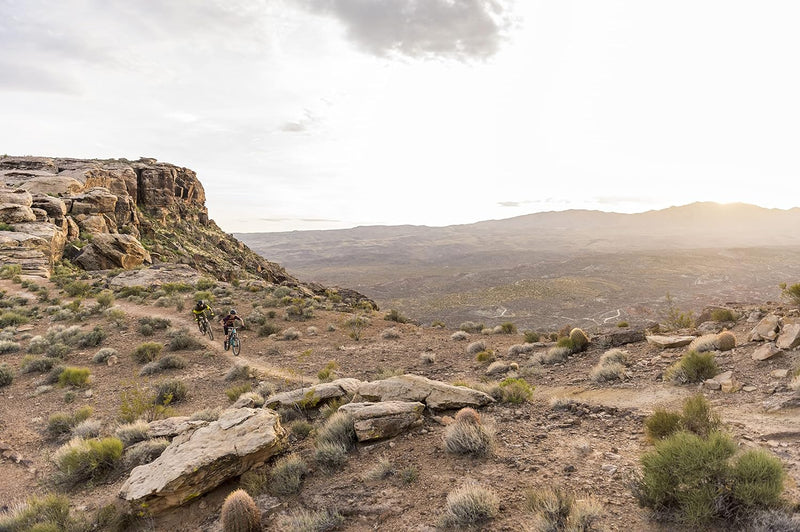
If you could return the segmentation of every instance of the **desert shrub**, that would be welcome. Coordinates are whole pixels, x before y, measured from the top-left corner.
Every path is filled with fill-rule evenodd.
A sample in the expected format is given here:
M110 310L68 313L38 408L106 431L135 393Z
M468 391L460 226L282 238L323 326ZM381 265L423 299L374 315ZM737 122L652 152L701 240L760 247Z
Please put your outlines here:
M502 402L513 404L521 404L531 400L533 393L533 389L523 378L505 378L499 385L502 391Z
M250 372L251 370L249 366L240 364L234 364L228 371L225 376L225 381L230 382L237 380L247 379L250 378ZM252 388L250 387L248 391Z
M90 374L90 370L86 368L67 366L63 370L59 375L58 382L60 386L70 386L79 388L87 385Z
M11 311L5 311L0 314L0 328L2 328L21 325L28 322L30 320L25 316L17 312Z
M667 437L681 429L681 415L676 412L671 412L661 409L656 409L652 415L645 419L645 433L651 441L660 440Z
M344 517L337 511L332 509L312 510L308 510L300 508L283 515L278 520L278 525L279 529L289 532L323 532L333 530L344 523Z
M551 532L563 531L588 532L599 530L597 525L602 513L600 505L593 498L580 499L573 493L558 487L549 487L542 489L531 489L526 492L526 508L535 514L532 530L538 532Z
M493 350L483 350L479 352L475 355L476 361L482 363L490 363L496 360L495 354Z
M331 471L339 469L346 463L348 458L347 453L347 447L341 443L325 441L323 442L317 442L315 446L314 458L316 463L320 466Z
M241 385L234 386L225 390L225 394L231 402L235 402L242 394L252 391L252 386L249 382Z
M71 437L77 437L87 439L99 436L103 426L102 421L95 419L86 419L73 427L71 433L70 432Z
M698 352L702 352L713 351L717 349L717 334L708 334L696 338L689 344L688 349L693 350Z
M125 312L121 309L117 307L112 307L114 308L109 308L104 312L104 316L114 325L119 328L127 328L126 322L127 320L127 316Z
M452 340L457 341L466 341L469 337L468 333L467 333L463 331L455 331L450 337Z
M307 474L308 468L306 464L298 454L291 454L277 460L270 473L270 491L276 495L288 495L296 493L300 491L303 476Z
M356 436L354 426L354 420L351 415L341 412L337 412L331 416L319 430L316 439L316 444L327 443L335 443L343 445L348 450L353 447L356 441Z
M56 358L44 357L35 357L27 354L21 361L20 372L24 374L35 372L44 373L51 370L54 365L58 364L60 360Z
M499 325L501 334L513 334L517 332L517 328L516 325L510 322L506 322Z
M7 514L0 515L0 530L11 532L23 532L54 530L58 532L71 529L74 521L70 518L69 499L63 495L49 494L42 497L34 496L29 498L21 505L13 509Z
M135 443L128 447L125 451L122 458L122 465L124 470L129 471L135 467L149 463L159 457L170 444L169 440L165 438L154 438L147 440L143 440Z
M13 381L14 376L12 370L7 364L3 363L0 366L0 387L9 386Z
M68 345L61 342L56 342L47 346L45 352L48 357L55 358L64 358L72 350Z
M148 435L149 425L146 421L138 420L133 422L120 425L115 430L114 435L123 443L123 447L128 447L134 444L147 439Z
M555 346L550 348L543 354L538 357L538 361L542 364L552 364L561 363L567 360L568 356L572 353L571 347L559 346Z
M335 360L333 360L328 362L324 368L318 372L317 376L320 382L330 382L336 378L335 370L337 369L337 364Z
M146 364L141 368L139 372L139 376L149 376L157 374L162 372L159 363L154 361L155 362L150 362Z
M400 338L400 332L395 328L393 327L385 329L381 334L381 338L389 340L390 339L396 339Z
M712 353L699 353L693 350L689 350L678 362L667 368L664 374L664 380L682 384L698 382L712 378L719 373L719 369Z
M287 341L296 340L300 337L300 333L296 328L291 327L283 331L282 339Z
M360 340L363 332L369 324L369 320L366 316L358 315L353 315L344 322L344 326L348 332L349 337L356 341Z
M178 355L168 355L157 361L159 366L162 370L173 369L182 369L186 367L187 363L186 359Z
M172 409L156 400L157 398L156 393L139 386L136 386L130 389L125 390L121 393L120 416L120 420L126 423L131 423L139 419L151 421L172 415Z
M736 317L731 309L715 309L711 311L711 320L718 322L732 322L736 321Z
M571 410L575 407L577 403L575 399L569 397L565 397L554 397L549 401L549 405L552 410L559 411L567 411Z
M749 510L754 508L775 507L779 505L785 477L785 473L780 460L763 449L751 449L742 453L735 459L731 469L731 478L733 487L732 496L737 504Z
M465 321L467 322L462 322L459 326L460 330L467 333L480 333L484 329L484 325L481 323L477 323L469 321Z
M607 351L601 356L600 361L602 363L611 363L613 362L625 365L626 366L630 364L630 357L628 352L624 350L618 348L614 348Z
M499 499L493 491L473 483L468 483L448 493L446 501L445 513L442 517L442 525L449 526L471 525L487 521L497 516L499 512Z
M407 485L416 482L419 476L417 468L412 465L404 468L399 471L398 475L402 482Z
M628 322L626 321L621 321L616 324L616 326L619 328L626 328L630 326Z
M0 279L11 279L12 277L21 275L22 271L22 268L20 264L4 264L0 269Z
M64 370L65 366L59 364L52 367L52 368L48 373L43 379L43 384L54 384L58 382L61 374Z
M190 335L186 329L179 329L170 335L170 341L167 348L171 351L195 349L203 347L202 343L194 337Z
M168 329L171 325L171 320L166 318L156 317L143 317L138 320L139 326L149 326L153 330L164 330Z
M626 367L622 364L615 362L609 362L603 363L602 362L591 370L590 375L591 380L598 383L619 380L624 380L626 377Z
M729 331L724 331L719 333L716 339L717 349L721 351L728 351L732 349L736 346L736 339L734 335Z
M78 347L95 347L99 345L105 339L107 335L103 329L99 325L94 327L92 331L89 332L82 335L78 341Z
M681 428L703 437L707 436L712 432L718 430L721 424L719 416L713 411L709 402L703 395L697 394L686 399L683 404L681 419Z
M0 340L0 354L4 354L18 352L22 346L19 343L8 340Z
M312 432L313 428L312 424L304 420L296 420L291 422L288 426L290 431L296 438L301 440L306 438Z
M186 398L188 391L187 386L181 381L173 379L159 383L156 388L156 392L155 403L162 405L168 405L180 402Z
M111 348L102 348L93 356L92 361L98 364L103 364L107 362L110 357L119 355L118 350Z
M281 332L281 328L275 324L269 323L265 323L259 327L258 332L258 337L267 337L273 334L277 334Z
M229 494L226 498L222 506L220 516L223 532L261 532L261 513L253 500L245 490L239 489Z
M60 473L58 481L71 486L89 480L96 480L111 472L118 463L122 455L122 443L118 438L109 437L101 439L89 439L75 438L58 449L54 456L56 466Z
M525 331L524 334L524 342L527 343L535 343L540 341L540 334L536 332L532 331Z
M480 423L480 418L476 421L474 417L463 414L455 421L446 427L443 436L443 440L446 451L455 454L463 454L475 456L486 456L492 454L494 447L494 431Z
M215 421L219 418L222 408L223 407L217 407L213 408L208 408L195 412L191 414L190 419L194 421L206 421L211 422Z
M79 280L75 280L63 286L63 289L69 297L81 297L85 296L91 292L91 285L85 282Z
M797 532L800 528L800 516L796 515L791 515L785 510L778 509L755 512L750 519L748 532Z
M49 416L46 429L46 432L49 437L55 439L70 433L75 426L88 419L91 415L93 411L91 407L87 406L79 409L75 412L71 414L60 412L55 413Z
M50 343L47 339L40 335L36 335L31 338L26 349L26 352L34 354L43 354Z
M376 466L368 470L364 475L364 480L372 482L382 480L391 476L395 473L395 468L389 460L385 458L380 458Z
M152 362L157 358L163 348L162 344L154 342L146 342L141 344L132 352L132 356L136 362L141 363Z
M728 436L714 431L706 438L684 431L680 431L655 444L655 450L641 456L642 474L633 483L634 493L640 505L650 508L660 514L687 524L700 525L717 518L729 519L733 522L747 517L757 511L777 506L783 487L784 474L781 462L762 450L747 450L731 461L737 446Z
M259 408L263 406L265 401L263 397L254 391L249 391L251 392L246 392L240 395L237 401L242 400L246 400L252 404L252 407Z
M263 468L256 469L252 469L244 473L239 480L239 487L244 490L253 497L257 497L268 490L270 482L269 472Z
M467 354L475 356L482 351L485 351L486 349L485 343L482 341L476 341L469 344L466 349Z
M395 309L391 309L384 317L384 320L389 321L400 323L407 323L408 319Z
M675 304L669 293L667 293L665 299L667 304L667 308L663 317L663 321L667 329L682 329L694 327L694 316L692 311L681 311Z
M110 290L105 289L101 291L96 297L96 301L101 308L108 308L112 306L114 302L114 293Z
M149 337L154 335L154 330L152 326L148 324L141 324L139 327L139 332L142 336Z
M427 365L434 364L436 361L436 357L435 353L429 352L425 352L420 355L420 362L423 364L429 364Z

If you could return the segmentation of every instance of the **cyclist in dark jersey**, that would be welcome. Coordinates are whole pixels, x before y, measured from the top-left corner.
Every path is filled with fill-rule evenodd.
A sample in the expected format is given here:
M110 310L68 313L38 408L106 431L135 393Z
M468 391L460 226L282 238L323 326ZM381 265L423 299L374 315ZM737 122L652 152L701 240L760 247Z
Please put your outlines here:
M242 318L237 315L235 309L231 309L229 314L223 316L220 320L222 323L225 336L224 347L227 351L230 337L230 327L235 326L237 319L241 324L241 326L244 326L244 322Z

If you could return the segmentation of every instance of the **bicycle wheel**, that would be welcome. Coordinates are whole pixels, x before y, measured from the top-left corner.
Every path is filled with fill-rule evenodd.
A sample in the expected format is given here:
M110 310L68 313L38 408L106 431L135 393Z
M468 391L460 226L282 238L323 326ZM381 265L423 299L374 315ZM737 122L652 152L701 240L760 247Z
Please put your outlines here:
M203 319L202 317L198 317L196 320L197 325L199 330L201 333L201 335L204 334L204 326Z
M234 355L237 356L240 352L241 345L238 334L236 334L231 336L231 348Z
M211 340L215 339L214 338L214 335L213 330L210 323L206 320L206 327L205 325L206 332Z

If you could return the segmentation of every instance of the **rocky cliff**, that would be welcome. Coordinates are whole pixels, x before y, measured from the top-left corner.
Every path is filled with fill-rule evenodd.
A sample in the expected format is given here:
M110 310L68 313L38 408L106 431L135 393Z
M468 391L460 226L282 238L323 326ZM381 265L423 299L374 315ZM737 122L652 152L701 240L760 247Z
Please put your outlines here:
M85 160L61 158L0 156L0 264L20 264L24 274L48 277L56 263L65 257L86 270L127 269L158 263L182 263L223 280L256 276L272 283L299 284L283 268L262 258L236 239L222 231L208 216L203 187L192 170L144 158L134 162L123 159L105 160Z

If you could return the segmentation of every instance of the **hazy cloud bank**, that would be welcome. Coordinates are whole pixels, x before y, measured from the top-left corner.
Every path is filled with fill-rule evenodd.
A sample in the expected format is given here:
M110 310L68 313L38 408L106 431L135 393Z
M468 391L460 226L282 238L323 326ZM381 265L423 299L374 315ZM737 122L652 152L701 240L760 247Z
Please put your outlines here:
M379 56L398 54L413 57L441 56L459 59L484 58L492 55L498 51L510 19L508 2L499 0L297 0L307 9L335 17L345 26L349 38L364 51Z

